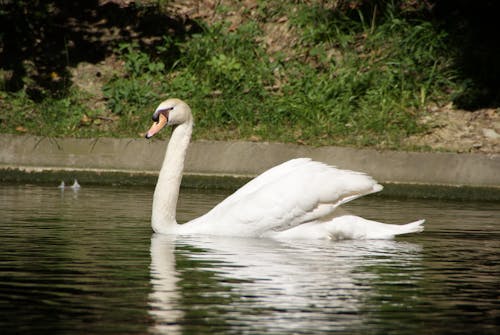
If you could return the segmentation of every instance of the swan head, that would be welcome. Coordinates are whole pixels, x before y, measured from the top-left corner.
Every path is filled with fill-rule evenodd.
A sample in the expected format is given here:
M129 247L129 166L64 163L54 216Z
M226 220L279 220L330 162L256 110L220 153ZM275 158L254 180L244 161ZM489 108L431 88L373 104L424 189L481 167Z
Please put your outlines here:
M192 116L190 107L183 101L175 98L171 98L164 101L158 106L153 114L152 119L154 123L151 127L146 134L145 138L150 138L160 131L164 126L169 125L177 125L192 121Z

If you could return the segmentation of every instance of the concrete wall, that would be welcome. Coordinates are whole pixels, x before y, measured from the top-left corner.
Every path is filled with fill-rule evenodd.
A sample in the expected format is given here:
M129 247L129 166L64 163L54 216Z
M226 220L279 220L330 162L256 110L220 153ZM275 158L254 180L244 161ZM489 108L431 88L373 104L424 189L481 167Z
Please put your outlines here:
M409 183L460 186L474 186L500 188L500 155L407 152L387 151L379 151L371 149L357 149L341 147L321 147L317 148L290 144L268 143L196 141L191 144L186 161L185 170L186 174L196 174L242 176L254 176L268 168L294 157L309 157L342 168L366 172L382 183ZM139 139L121 139L101 138L97 139L51 138L30 136L0 135L0 174L7 169L20 169L26 171L70 170L107 172L116 171L134 174L156 174L162 163L166 146L166 141Z

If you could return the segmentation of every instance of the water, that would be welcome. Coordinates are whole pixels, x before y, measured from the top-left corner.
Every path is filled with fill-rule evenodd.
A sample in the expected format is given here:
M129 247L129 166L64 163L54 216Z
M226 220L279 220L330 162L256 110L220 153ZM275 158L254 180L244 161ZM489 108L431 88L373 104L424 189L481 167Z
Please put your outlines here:
M149 225L152 188L84 187L77 192L33 185L0 185L0 328L2 334L311 334L498 334L500 330L500 212L498 203L439 202L427 200L398 200L375 197L355 200L349 207L355 214L392 223L402 223L423 217L427 219L426 232L389 241L323 241L283 242L261 239L198 237L176 239L152 234ZM178 216L180 223L201 214L225 197L225 193L182 190Z

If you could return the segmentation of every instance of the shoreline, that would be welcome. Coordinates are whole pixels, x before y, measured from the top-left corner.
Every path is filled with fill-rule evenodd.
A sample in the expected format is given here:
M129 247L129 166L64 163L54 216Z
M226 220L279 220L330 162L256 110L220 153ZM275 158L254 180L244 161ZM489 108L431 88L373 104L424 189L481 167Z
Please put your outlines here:
M445 198L468 199L500 200L500 155L420 152L409 152L341 147L311 147L293 144L278 143L231 141L193 141L188 151L185 164L184 187L220 188L235 188L271 167L292 158L307 157L344 169L359 171L369 174L385 186L382 195L390 195ZM134 185L154 185L164 156L167 141L159 140L103 138L92 139L70 138L52 138L24 135L0 134L0 182L24 182L53 183L78 178L81 183L93 184Z

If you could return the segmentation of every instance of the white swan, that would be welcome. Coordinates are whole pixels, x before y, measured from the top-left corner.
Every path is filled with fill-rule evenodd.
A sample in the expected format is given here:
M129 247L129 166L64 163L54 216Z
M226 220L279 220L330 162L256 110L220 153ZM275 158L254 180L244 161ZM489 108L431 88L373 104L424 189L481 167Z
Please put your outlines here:
M345 213L337 206L364 195L380 191L383 187L370 177L362 173L339 169L305 158L293 159L270 169L246 184L203 216L183 224L176 223L176 207L186 154L192 133L193 121L190 107L184 102L178 99L168 99L159 105L153 115L154 123L145 136L149 139L166 125L172 125L173 129L155 189L152 208L152 227L155 232L165 234L203 234L250 237L267 237L279 239L389 239L396 235L422 231L424 219L403 225L385 224Z

